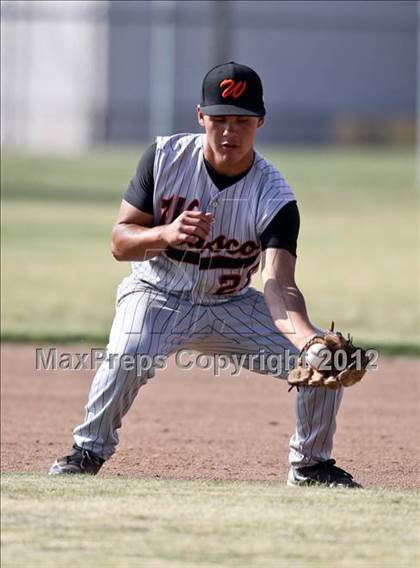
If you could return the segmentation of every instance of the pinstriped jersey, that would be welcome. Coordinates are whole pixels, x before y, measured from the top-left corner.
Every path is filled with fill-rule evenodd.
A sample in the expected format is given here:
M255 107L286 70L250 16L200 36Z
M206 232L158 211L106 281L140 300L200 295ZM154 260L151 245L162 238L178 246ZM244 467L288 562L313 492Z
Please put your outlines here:
M167 137L158 137L154 165L154 221L156 225L169 224L185 210L194 210L213 213L214 222L207 241L200 240L195 244L187 243L167 248L150 260L132 263L132 274L121 284L118 295L122 296L135 290L145 282L167 292L189 296L192 301L200 303L217 303L245 293L253 274L258 268L261 251L259 237L274 217L285 204L296 199L292 191L279 171L256 151L252 166L246 175L236 183L221 191L216 187L207 171L203 157L205 134L180 134Z

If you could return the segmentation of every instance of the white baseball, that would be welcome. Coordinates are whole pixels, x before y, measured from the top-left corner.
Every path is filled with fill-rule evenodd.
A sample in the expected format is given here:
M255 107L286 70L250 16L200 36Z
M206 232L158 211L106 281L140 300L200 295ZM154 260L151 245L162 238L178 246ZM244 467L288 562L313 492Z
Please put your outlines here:
M314 369L318 370L320 368L321 364L325 362L325 356L324 354L326 349L325 345L319 343L315 343L308 348L306 356L306 360L309 365Z

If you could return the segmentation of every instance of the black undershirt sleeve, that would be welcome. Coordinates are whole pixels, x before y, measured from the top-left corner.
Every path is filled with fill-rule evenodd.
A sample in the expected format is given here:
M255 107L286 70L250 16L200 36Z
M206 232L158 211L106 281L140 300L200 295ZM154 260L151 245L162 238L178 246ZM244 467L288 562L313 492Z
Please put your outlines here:
M139 162L136 172L131 180L127 189L123 197L123 199L141 211L146 213L153 214L154 178L153 174L154 166L154 162L156 151L156 142L146 149Z
M278 248L287 250L296 258L297 242L299 232L300 222L299 212L296 201L291 201L281 208L260 236L261 246L262 250L269 248Z

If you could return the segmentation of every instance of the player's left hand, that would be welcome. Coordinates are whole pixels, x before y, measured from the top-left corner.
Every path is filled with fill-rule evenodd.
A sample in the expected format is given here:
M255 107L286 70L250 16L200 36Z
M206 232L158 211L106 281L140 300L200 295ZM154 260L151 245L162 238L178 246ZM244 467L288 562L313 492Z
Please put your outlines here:
M299 365L288 374L288 382L291 387L307 386L337 389L342 386L352 386L361 380L365 374L370 360L362 348L354 346L350 334L347 339L339 332L333 332L334 323L330 330L323 335L318 335L310 339L301 351Z

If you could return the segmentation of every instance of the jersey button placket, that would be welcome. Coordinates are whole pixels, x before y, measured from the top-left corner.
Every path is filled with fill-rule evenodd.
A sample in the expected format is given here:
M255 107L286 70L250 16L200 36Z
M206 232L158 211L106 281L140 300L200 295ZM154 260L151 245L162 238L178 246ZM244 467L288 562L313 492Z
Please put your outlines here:
M201 277L200 270L201 260L201 256L200 254L200 259L198 264L197 267L197 276L194 281L193 286L191 290L191 301L194 305L197 301L200 297L200 281ZM209 203L208 208L212 205Z
M196 281L195 281L191 296L193 302L197 300L198 298L203 299L203 293L201 290L200 292L201 278L202 275L198 266L198 276ZM218 204L218 197L216 197L216 198L209 202L207 209L209 213L210 213L216 209Z

